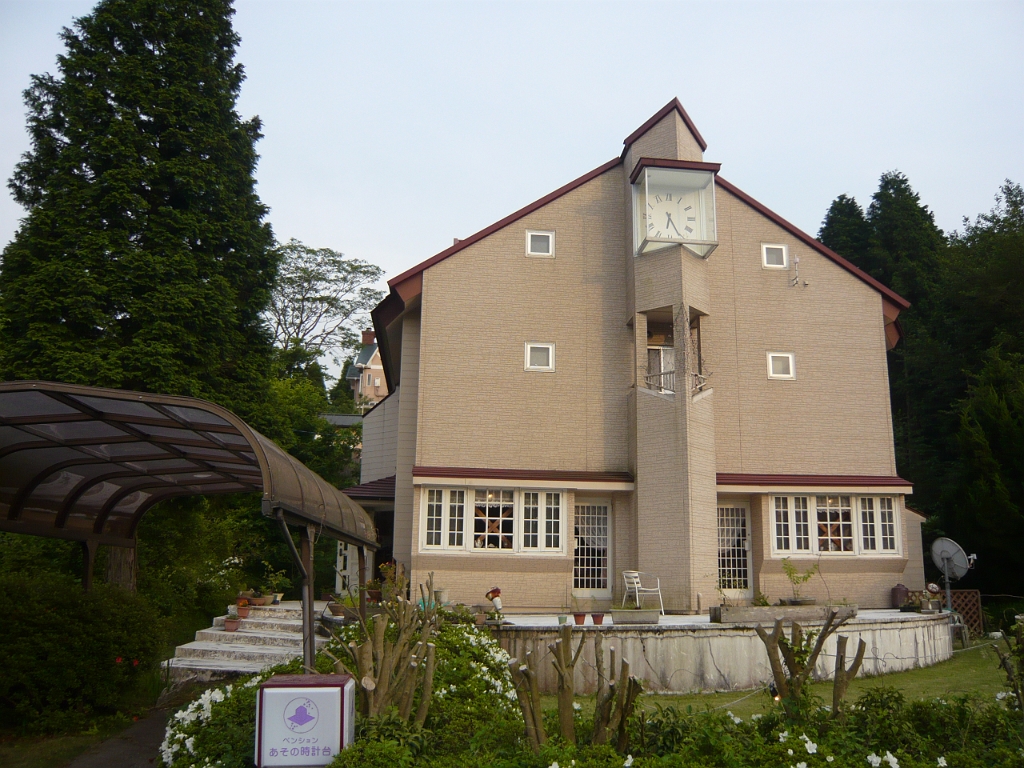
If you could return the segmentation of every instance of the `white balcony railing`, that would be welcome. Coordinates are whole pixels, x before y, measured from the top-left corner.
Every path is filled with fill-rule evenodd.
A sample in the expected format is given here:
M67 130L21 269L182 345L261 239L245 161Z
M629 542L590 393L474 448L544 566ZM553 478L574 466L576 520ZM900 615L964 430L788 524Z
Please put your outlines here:
M675 393L675 370L667 371L657 374L648 374L644 376L646 388L663 393Z

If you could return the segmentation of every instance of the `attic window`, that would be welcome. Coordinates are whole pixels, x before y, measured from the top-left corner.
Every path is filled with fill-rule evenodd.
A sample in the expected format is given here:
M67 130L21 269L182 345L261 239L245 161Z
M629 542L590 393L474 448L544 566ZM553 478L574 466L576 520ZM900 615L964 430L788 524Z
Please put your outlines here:
M526 234L526 250L527 256L542 257L554 257L554 232L546 231L530 231L528 230Z
M555 345L552 343L532 343L528 342L525 346L525 370L530 371L554 371L554 349Z
M761 248L762 254L762 264L765 269L786 269L788 266L788 248L786 245L774 244L762 244Z
M767 352L767 370L769 379L786 379L790 380L795 379L794 353L772 352Z

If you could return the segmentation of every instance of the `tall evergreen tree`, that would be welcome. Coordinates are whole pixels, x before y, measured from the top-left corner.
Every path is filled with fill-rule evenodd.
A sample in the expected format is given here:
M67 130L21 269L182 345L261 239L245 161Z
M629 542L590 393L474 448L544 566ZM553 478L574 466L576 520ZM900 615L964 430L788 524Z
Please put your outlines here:
M863 264L870 246L872 230L859 203L852 197L841 194L830 205L818 234L818 239L835 252L859 265Z
M259 119L242 120L235 110L244 71L233 61L238 38L231 26L231 0L102 0L92 12L61 33L67 51L58 58L58 75L36 75L25 95L32 148L17 166L8 187L28 212L13 241L4 249L0 285L0 377L35 378L205 397L219 402L260 425L267 395L271 345L260 316L268 303L276 266L266 208L254 193L255 143L261 137Z

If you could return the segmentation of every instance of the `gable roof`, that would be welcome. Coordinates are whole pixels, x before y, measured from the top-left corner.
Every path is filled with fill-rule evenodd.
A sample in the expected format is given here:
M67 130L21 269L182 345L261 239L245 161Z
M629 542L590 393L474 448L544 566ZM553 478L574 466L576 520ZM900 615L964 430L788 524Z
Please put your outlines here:
M616 158L598 167L480 231L465 239L459 241L449 248L418 264L388 281L388 286L394 288L406 281L419 275L428 268L449 257L565 195L622 163L622 158Z
M716 184L737 197L765 216L813 249L877 290L900 308L905 309L910 307L910 302L823 244L721 177L716 175Z
M354 363L355 366L364 366L368 364L377 350L378 346L376 342L365 345L359 353Z
M647 121L625 139L622 154L623 158L631 145L673 111L677 112L703 152L707 150L707 144L678 99L674 98Z

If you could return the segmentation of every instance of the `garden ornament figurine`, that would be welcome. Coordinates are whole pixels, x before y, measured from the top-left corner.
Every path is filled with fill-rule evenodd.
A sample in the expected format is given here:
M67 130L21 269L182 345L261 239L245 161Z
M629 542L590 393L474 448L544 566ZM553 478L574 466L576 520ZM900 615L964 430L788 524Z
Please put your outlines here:
M495 612L500 613L502 608L501 596L501 591L499 587L495 586L485 594L485 598L491 601L494 607Z

